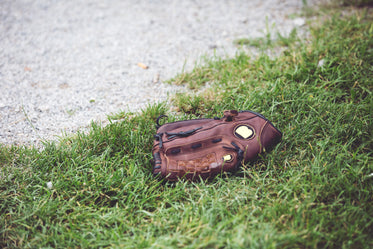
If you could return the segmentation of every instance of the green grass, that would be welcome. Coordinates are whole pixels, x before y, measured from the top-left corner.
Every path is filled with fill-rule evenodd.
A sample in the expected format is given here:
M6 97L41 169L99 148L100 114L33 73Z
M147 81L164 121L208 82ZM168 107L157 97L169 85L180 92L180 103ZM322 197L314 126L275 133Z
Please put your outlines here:
M189 84L193 88L199 89L209 81L210 87L196 94L181 94L173 98L173 108L164 103L150 106L140 114L122 113L112 118L122 119L103 128L93 124L90 133L62 139L59 144L45 142L45 149L0 146L0 248L43 248L47 247L76 248L120 247L125 248L318 248L371 248L373 244L373 100L372 96L373 58L373 24L372 12L360 8L347 15L336 14L326 18L322 25L315 25L310 28L310 37L304 41L295 37L284 38L284 50L279 57L273 58L263 55L252 59L247 53L228 60L214 59L188 73L179 75L172 81ZM154 120L159 114L168 113L171 120L221 115L224 109L251 110L261 112L285 133L283 140L278 146L254 163L245 165L236 175L218 177L209 182L167 184L153 179L150 164L153 135L155 131ZM52 188L46 187L49 181L53 184Z

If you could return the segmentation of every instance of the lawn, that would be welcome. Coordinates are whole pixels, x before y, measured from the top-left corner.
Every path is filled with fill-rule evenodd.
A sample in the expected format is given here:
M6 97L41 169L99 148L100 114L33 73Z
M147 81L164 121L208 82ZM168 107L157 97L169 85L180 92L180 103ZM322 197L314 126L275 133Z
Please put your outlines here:
M312 12L308 22L309 34L300 37L295 29L289 36L263 37L262 53L257 57L244 52L231 59L209 58L204 65L176 76L170 83L190 85L190 93L178 94L167 102L150 105L140 113L119 113L111 118L111 123L104 127L93 123L90 132L63 138L58 142L45 142L43 150L31 147L0 145L0 248L116 248L369 248L373 247L373 60L373 17L371 8L339 7ZM284 133L282 142L254 163L244 165L236 174L223 175L206 182L194 182L182 181L171 184L154 179L151 173L151 152L156 116L167 113L172 120L219 116L226 109L251 110L262 113ZM277 57L267 56L270 51L281 51ZM243 42L241 46L251 46L251 42Z

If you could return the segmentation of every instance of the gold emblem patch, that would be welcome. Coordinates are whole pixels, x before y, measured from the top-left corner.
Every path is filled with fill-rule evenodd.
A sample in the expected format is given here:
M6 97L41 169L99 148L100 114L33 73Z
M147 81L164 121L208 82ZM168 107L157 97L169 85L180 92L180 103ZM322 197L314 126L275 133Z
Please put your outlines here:
M239 125L241 126L237 126L234 133L236 137L240 138L241 139L249 139L249 138L253 137L254 133L253 129L250 127L246 125Z
M225 162L229 162L233 159L232 155L228 154L224 156L223 157L223 161Z

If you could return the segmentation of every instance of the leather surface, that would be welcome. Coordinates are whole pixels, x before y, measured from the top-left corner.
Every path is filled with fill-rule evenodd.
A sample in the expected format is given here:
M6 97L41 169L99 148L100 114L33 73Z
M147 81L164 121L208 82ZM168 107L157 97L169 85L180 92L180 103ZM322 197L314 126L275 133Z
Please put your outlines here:
M181 178L195 180L200 178L204 179L211 178L223 172L233 172L237 170L242 161L247 162L255 160L259 154L269 150L274 146L279 143L282 137L282 133L269 121L260 114L248 111L238 112L234 110L224 111L224 117L220 119L199 119L180 121L164 124L158 128L156 138L153 145L153 156L155 160L153 168L153 174L171 181L175 181ZM243 130L245 134L240 134Z

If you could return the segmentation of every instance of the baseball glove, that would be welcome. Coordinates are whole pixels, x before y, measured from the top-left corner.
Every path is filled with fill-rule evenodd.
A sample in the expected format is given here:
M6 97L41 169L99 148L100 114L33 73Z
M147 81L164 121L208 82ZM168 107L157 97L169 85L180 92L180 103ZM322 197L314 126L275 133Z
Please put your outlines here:
M237 170L242 162L247 162L255 160L259 154L267 151L280 142L282 134L273 124L262 115L251 111L240 111L232 110L224 112L224 118L204 119L199 119L180 121L159 125L159 119L168 116L162 115L157 118L157 131L154 142L152 151L153 157L153 175L164 178L170 181L176 181L179 179L186 179L191 180L211 178L223 172L233 172Z

